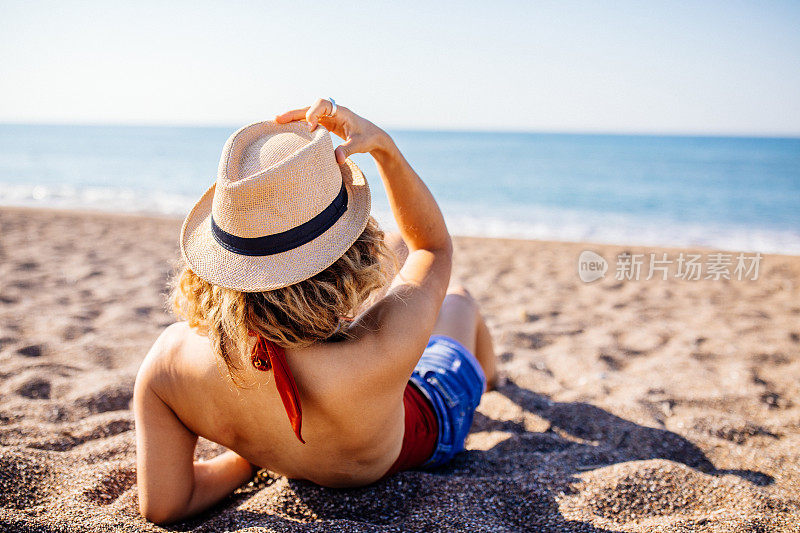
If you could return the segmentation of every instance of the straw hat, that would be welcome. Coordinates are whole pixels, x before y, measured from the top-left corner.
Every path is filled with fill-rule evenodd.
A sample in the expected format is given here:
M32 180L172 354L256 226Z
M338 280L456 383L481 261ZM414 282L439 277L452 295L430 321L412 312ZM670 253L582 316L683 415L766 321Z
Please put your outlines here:
M326 269L344 254L365 229L370 212L370 191L364 173L348 159L341 165L337 164L329 132L320 126L310 134L306 124L297 122L281 125L274 122L259 122L243 127L230 137L224 147L215 184L204 194L185 219L181 232L180 243L183 256L194 272L203 279L216 285L245 292L273 290L303 281Z

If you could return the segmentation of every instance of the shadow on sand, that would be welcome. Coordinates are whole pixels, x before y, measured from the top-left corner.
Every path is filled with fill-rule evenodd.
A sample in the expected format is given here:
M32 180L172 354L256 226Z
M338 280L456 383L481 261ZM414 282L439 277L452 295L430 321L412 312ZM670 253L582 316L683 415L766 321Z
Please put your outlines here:
M652 459L663 459L676 462L710 475L734 474L761 487L773 483L771 476L748 470L718 470L697 446L682 436L667 430L642 426L585 403L559 403L508 381L495 390L524 409L548 421L551 427L545 432L530 432L516 422L494 420L476 412L472 431L507 431L514 437L500 442L488 450L472 450L461 454L444 467L429 471L403 472L383 482L357 489L327 489L305 481L290 480L287 485L296 494L287 497L279 515L240 510L226 514L224 525L211 513L202 521L191 521L195 531L211 531L218 527L246 524L283 529L290 525L295 529L318 531L331 529L353 531L418 531L461 530L610 532L584 522L566 519L559 510L557 495L571 493L576 474L622 462ZM303 524L311 513L320 521Z
M579 453L570 454L581 459L579 463L562 465L576 473L628 461L659 459L674 461L710 475L734 474L758 486L765 486L774 482L773 478L763 473L749 470L731 470L717 469L698 447L682 436L668 430L643 426L619 417L590 404L580 402L558 403L509 381L496 390L527 411L547 420L552 426L547 432L532 434L519 425L512 422L497 422L478 413L472 427L472 431L486 431L500 429L517 433L543 436L550 435L552 439L565 446L580 448Z

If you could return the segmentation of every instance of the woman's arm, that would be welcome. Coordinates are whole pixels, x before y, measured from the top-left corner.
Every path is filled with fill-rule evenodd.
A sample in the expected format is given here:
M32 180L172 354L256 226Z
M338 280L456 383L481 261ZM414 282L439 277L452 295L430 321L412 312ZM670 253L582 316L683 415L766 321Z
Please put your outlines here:
M366 327L377 329L374 368L378 387L392 397L394 387L404 387L419 359L432 332L449 283L452 265L452 242L442 214L432 194L387 134L385 142L371 152L383 181L392 211L408 250L406 261L394 279L386 296L361 317Z
M133 402L136 427L137 455L137 481L140 513L147 519L158 524L173 522L196 514L214 505L251 478L255 468L247 461L232 451L228 451L208 461L193 462L194 451L198 436L184 426L172 410L159 396L154 388L163 356L158 353L163 342L163 334L143 362L136 379Z
M342 165L347 157L355 153L369 153L375 159L388 196L391 208L403 238L411 251L425 249L433 251L451 250L450 236L438 205L429 190L404 157L390 136L378 126L340 105L334 118L326 115L331 111L331 103L327 100L319 100L312 106L287 112L276 117L278 124L305 119L312 131L320 124L346 141L335 150L336 161Z
M410 253L386 296L360 316L350 329L361 327L364 332L365 345L356 363L364 384L373 388L372 393L393 397L404 387L430 337L449 282L452 258L452 244L442 213L429 190L401 153L389 135L369 121L340 105L334 118L326 115L332 110L329 100L318 100L313 106L288 112L275 118L278 123L306 120L312 130L319 124L346 141L335 150L337 162L343 163L346 157L355 153L370 153L375 160L386 190L391 208Z

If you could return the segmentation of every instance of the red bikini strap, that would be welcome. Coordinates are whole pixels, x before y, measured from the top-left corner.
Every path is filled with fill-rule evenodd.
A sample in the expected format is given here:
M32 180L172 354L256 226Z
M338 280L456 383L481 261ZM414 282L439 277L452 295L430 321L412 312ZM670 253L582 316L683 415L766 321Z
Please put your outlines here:
M272 368L276 386L293 429L298 439L303 443L305 442L301 435L302 413L297 387L286 360L285 352L283 348L252 332L252 336L257 336L257 341L253 351L252 362L258 370L267 371Z

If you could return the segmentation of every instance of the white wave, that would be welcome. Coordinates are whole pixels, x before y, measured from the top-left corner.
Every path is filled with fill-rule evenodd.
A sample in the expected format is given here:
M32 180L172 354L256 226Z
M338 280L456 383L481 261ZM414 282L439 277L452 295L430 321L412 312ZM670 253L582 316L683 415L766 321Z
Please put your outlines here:
M524 209L504 207L498 209L496 213L486 213L486 208L474 209L444 204L442 208L449 230L455 235L502 238L509 238L647 246L696 247L753 252L788 254L800 254L800 231L752 227L742 225L677 221L656 217L636 217L628 214L590 212L534 206ZM388 208L372 209L377 220L387 229L397 230Z
M486 207L442 204L449 230L455 235L637 245L646 246L704 247L729 250L758 251L765 253L800 254L800 231L762 228L716 223L694 223L612 213L588 212L567 209L532 206L523 208L503 206L492 210ZM27 185L0 183L0 205L96 210L108 212L147 213L183 217L196 202L196 197L160 192L145 192L121 188ZM393 231L398 228L386 204L377 203L373 208L373 214L385 229Z
M56 185L58 186L5 184L0 183L0 205L8 205L51 208L96 210L108 212L147 213L182 216L186 214L197 199L184 195L156 192L146 193L125 188L85 187L79 188L67 185Z

